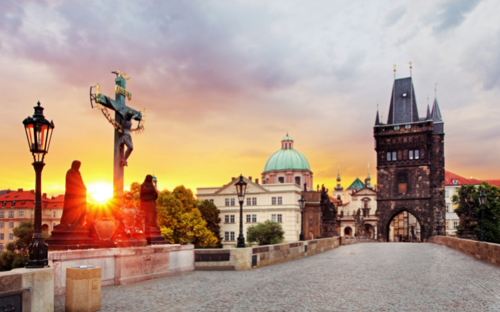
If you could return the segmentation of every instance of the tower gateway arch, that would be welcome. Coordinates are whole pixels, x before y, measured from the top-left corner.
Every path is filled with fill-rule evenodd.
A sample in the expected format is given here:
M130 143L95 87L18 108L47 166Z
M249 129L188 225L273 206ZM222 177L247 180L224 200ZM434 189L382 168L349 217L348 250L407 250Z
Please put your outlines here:
M382 122L377 111L374 129L375 150L377 154L377 215L379 219L377 226L378 241L389 241L389 234L392 220L401 213L414 215L418 223L420 233L416 233L420 241L427 241L431 235L444 235L444 228L440 226L441 216L445 216L444 181L445 177L444 158L444 124L436 96L431 110L427 104L427 111L425 117L419 117L412 77L408 77L394 80L389 110L386 124Z

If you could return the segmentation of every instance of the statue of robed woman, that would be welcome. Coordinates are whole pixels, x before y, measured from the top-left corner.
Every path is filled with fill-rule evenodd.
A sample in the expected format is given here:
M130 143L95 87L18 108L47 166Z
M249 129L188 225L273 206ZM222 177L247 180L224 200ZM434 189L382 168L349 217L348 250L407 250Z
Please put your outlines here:
M66 176L66 186L64 202L63 213L61 219L61 225L72 225L70 226L84 225L87 211L87 204L86 200L87 194L87 189L83 182L80 171L81 162L76 160L72 164L71 169L68 170Z

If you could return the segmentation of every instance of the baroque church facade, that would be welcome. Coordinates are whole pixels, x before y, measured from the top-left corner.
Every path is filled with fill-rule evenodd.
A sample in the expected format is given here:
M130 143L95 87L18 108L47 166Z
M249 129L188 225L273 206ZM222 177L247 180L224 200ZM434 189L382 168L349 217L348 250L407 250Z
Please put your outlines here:
M445 205L444 128L444 123L436 97L431 111L427 106L427 112L425 117L419 117L412 77L407 78L395 79L393 87L387 122L382 123L377 112L374 130L375 147L377 162L377 215L378 219L377 230L377 238L381 241L390 241L389 237L394 218L401 214L411 214L416 220L419 233L415 233L415 228L409 227L405 229L407 235L411 234L421 241L426 241L430 236L443 234L440 228L441 220L445 214Z

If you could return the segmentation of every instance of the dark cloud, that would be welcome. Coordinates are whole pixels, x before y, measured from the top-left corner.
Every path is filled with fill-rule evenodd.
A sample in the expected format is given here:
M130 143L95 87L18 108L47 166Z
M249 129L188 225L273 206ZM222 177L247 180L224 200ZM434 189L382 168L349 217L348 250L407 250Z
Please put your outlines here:
M472 12L478 5L482 0L449 0L440 5L439 10L435 14L434 18L434 22L438 24L433 27L435 32L439 33L458 26L462 24L466 20L466 15Z

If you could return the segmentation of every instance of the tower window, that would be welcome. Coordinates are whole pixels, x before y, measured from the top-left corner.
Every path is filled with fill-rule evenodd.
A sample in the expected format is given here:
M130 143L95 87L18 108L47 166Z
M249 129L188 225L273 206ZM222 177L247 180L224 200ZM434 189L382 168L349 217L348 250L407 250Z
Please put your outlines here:
M413 158L413 150L410 150L409 153L409 159L412 160Z
M391 152L387 152L387 161L391 161Z
M408 176L406 172L399 172L397 176L398 188L398 193L401 194L406 194L407 192L407 188Z
M301 184L301 180L300 182L301 178L299 177L295 177L295 183L300 186Z
M419 159L419 150L415 150L415 159Z
M392 160L395 161L397 160L397 155L395 150L393 153L392 151Z
M279 179L278 177L279 183L284 183L284 177L279 177Z

